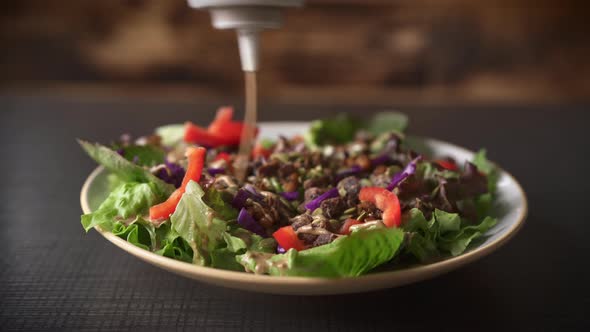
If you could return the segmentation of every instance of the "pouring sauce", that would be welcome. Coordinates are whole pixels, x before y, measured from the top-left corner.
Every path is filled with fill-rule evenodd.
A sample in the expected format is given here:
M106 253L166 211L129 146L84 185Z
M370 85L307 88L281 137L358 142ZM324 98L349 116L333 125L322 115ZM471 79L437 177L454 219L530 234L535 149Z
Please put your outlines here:
M242 130L238 155L234 163L235 175L239 182L243 183L247 174L248 162L253 148L257 116L257 77L255 71L244 71L245 75L245 108L244 129Z

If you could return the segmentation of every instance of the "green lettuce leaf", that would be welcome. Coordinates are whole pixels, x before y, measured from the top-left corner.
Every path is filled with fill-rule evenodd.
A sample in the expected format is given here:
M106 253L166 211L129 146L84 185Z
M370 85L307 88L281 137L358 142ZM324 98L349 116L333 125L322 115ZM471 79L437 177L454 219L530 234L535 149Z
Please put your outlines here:
M354 231L350 235L341 237L328 244L298 252L292 249L284 254L276 255L251 251L237 257L238 261L249 271L262 274L293 276L326 277L351 277L360 275L392 259L397 252L404 238L403 230L395 228L376 228L372 229L362 229Z
M353 139L356 132L360 127L358 121L346 114L343 113L329 119L318 120L311 122L309 131L306 133L305 138L309 145L315 146L329 144L336 144L349 142Z
M487 176L488 180L488 190L490 193L494 193L496 188L497 183L499 176L498 170L494 164L487 159L486 154L486 150L481 148L474 156L472 162L477 168L478 170L482 172Z
M203 200L208 206L214 210L218 217L222 219L227 221L231 220L236 219L238 215L238 211L229 203L233 197L232 195L227 192L223 191L219 191L212 187L208 189L203 198Z
M114 223L111 232L116 235L134 245L146 250L150 250L154 247L155 243L155 233L154 226L150 223L143 220L142 218L135 219L135 221L128 225L118 221Z
M177 144L183 140L185 128L183 124L171 124L156 128L155 133L161 137L161 141L163 145L168 146L173 146Z
M193 258L193 252L188 243L178 235L178 233L171 227L171 223L168 219L166 222L162 223L159 227L155 229L156 237L156 242L155 253L167 257L186 262L191 263Z
M193 263L199 265L208 266L211 262L211 252L223 245L224 235L227 229L227 222L216 217L214 212L203 200L204 193L200 186L195 181L190 181L187 185L186 190L177 206L175 211L170 218L172 227L189 245L193 251Z
M274 253L277 245L276 241L272 238L263 238L260 236L242 228L236 226L228 232L223 233L223 237L225 242L225 246L212 251L211 256L211 266L213 267L238 271L244 271L244 267L236 261L236 256L243 254L248 250L270 253Z
M305 139L308 145L313 146L319 146L327 144L340 144L349 142L353 140L358 129L364 129L375 135L393 131L401 133L405 130L408 122L407 116L401 113L395 112L381 112L376 114L367 121L342 113L330 118L313 121L310 126L309 131L305 134Z
M144 166L151 167L160 164L164 163L166 154L162 148L151 145L132 145L121 148L123 149L123 157L129 161L133 162L140 166Z
M451 255L455 256L459 255L465 251L470 243L475 239L480 237L496 224L496 219L487 216L479 225L466 226L459 230L441 236L438 244L440 248L451 253Z
M451 213L436 209L433 214L431 219L427 220L419 209L413 208L407 215L407 219L404 221L403 228L408 234L408 242L405 247L406 252L412 255L422 262L426 262L434 260L440 257L442 252L447 252L454 256L459 255L464 252L473 240L482 236L491 228L496 224L496 219L487 216L479 225L469 225L460 218L459 214Z
M149 207L162 201L164 198L158 191L155 184L151 183L145 183L130 182L122 184L109 194L109 195L96 211L86 214L81 217L81 223L86 231L96 226L100 226L107 230L112 230L114 222L121 221L132 221L138 217L148 213Z
M405 114L397 112L391 111L386 112L380 112L373 115L369 121L364 126L367 130L375 135L378 135L387 132L395 131L401 133L403 133L407 126L408 122L408 118Z
M159 194L167 197L176 189L171 185L161 180L152 174L147 170L127 160L116 152L104 146L97 143L92 143L80 140L78 140L79 143L91 158L119 177L123 182L136 182L149 183L153 185Z

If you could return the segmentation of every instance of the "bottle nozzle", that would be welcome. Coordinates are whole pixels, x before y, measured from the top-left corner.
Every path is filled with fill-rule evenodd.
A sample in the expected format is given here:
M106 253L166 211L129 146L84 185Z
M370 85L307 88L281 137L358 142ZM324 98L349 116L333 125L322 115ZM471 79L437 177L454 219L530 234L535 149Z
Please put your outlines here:
M188 0L191 7L209 9L211 13L211 17L213 26L218 29L236 29L241 60L242 68L245 71L256 71L259 67L259 35L261 30L280 27L282 22L281 12L281 8L288 7L297 7L302 5L303 0Z
M243 71L257 71L259 67L259 30L253 29L237 29L238 40L238 44L242 68Z

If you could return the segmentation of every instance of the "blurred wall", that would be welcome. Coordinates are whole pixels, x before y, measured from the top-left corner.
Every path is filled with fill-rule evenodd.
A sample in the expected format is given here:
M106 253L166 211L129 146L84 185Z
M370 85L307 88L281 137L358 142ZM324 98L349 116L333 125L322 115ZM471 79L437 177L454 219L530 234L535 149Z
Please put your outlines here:
M436 103L487 102L535 102L580 100L590 96L590 48L586 1L526 0L308 0L305 8L287 12L284 29L265 33L263 41L263 67L260 90L264 97L290 100L358 102L432 102ZM0 55L0 89L7 91L61 91L125 93L234 97L242 94L242 78L234 33L211 29L208 13L188 9L184 0L118 0L84 1L79 0L45 1L22 0L1 2L0 38L2 47Z

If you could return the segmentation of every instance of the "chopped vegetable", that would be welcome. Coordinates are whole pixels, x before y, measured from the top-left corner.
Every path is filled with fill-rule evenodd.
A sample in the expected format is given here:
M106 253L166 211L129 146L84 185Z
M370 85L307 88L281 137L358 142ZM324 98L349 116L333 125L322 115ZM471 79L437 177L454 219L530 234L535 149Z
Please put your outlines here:
M453 162L448 160L436 160L435 163L444 169L452 171L457 171L458 169L457 165Z
M298 199L300 194L298 191L294 191L290 192L281 192L281 196L288 200L292 201Z
M387 187L387 189L391 191L392 190L396 187L403 181L411 175L415 173L417 166L418 161L422 159L421 155L413 160L405 167L403 171L395 174L390 183Z
M340 229L339 233L345 235L351 234L350 233L350 227L354 225L361 224L362 222L358 220L354 219L347 219L344 223Z
M305 249L305 245L298 237L296 233L291 226L284 226L273 233L273 236L279 245L285 250L295 249L296 251L301 251Z
M334 118L314 121L307 135L258 140L248 164L246 178L238 182L233 166L244 124L233 120L234 109L222 106L209 126L201 127L191 123L159 127L156 134L132 140L128 134L109 147L79 141L91 157L112 173L107 176L111 192L97 210L81 217L84 230L99 226L136 246L160 255L198 265L229 270L288 276L341 277L357 276L389 261L393 269L401 262L429 262L466 252L497 222L489 216L494 203L498 171L481 150L471 161L461 161L462 168L451 158L428 159L407 147L412 146L427 154L425 147L407 141L403 132L408 118L398 113L381 113L371 119L356 119L345 114Z
M311 211L313 211L318 208L323 201L327 199L336 197L339 195L338 190L336 187L330 189L316 198L305 205L305 208Z
M187 148L187 155L189 162L184 178L180 187L164 202L150 208L150 219L154 221L160 221L169 218L170 215L174 213L175 209L183 194L189 181L193 181L198 182L201 176L204 164L204 159L206 151L203 147L197 148Z
M380 187L365 187L360 190L359 198L361 202L369 202L373 204L382 211L382 215L383 223L388 227L398 227L401 223L401 213L400 204L397 195L390 191Z
M250 231L263 237L267 236L265 229L251 216L245 208L242 208L239 213L237 220L238 224L239 224L246 229Z

